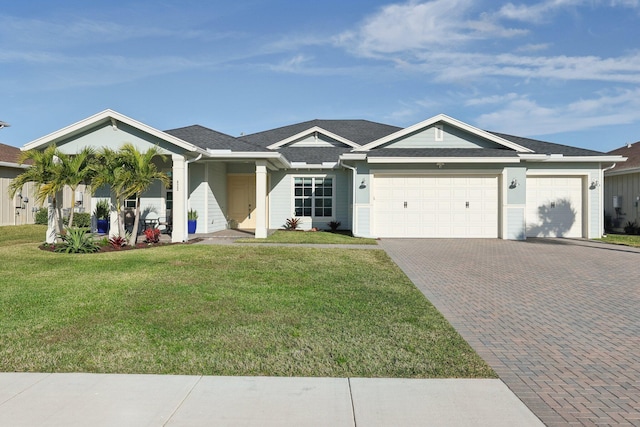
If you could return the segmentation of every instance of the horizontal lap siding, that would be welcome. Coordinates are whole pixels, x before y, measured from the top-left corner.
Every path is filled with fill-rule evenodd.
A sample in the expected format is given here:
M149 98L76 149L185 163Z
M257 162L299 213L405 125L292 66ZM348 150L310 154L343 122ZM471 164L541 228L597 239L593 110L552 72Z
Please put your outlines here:
M213 163L208 165L208 184L205 189L208 193L208 232L212 232L222 230L227 228L226 212L227 196L226 165L223 163Z
M350 227L349 216L350 205L349 201L351 189L349 179L349 175L343 171L336 171L331 170L327 171L310 172L308 171L292 172L273 172L271 175L271 188L269 196L270 207L269 208L270 215L269 228L283 228L286 220L294 216L293 205L293 176L316 176L327 175L335 177L335 199L334 214L335 220L341 223L340 229L344 229ZM306 228L317 227L321 229L329 229L328 225L329 219L314 219L313 221L304 219Z

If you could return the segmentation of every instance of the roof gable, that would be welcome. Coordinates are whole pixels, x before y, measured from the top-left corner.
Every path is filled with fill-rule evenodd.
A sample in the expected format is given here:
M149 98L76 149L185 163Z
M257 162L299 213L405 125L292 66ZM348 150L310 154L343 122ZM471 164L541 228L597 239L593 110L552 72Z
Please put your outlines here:
M312 127L275 143L266 147L269 149L277 149L284 146L295 147L342 147L347 146L353 148L359 147L360 145L348 139L317 126Z
M108 135L107 129L114 131L124 130L130 136L141 141L152 141L156 144L161 144L166 149L172 146L190 152L198 152L198 147L181 139L125 116L112 110L105 110L101 112L24 145L22 150L39 149L52 144L58 145L72 141L77 141L69 146L85 146L87 135L103 132L104 136ZM120 142L132 142L136 145L136 141L125 141ZM170 152L175 150L166 150ZM105 140L113 139L112 137Z
M465 123L442 114L440 114L424 121L393 133L363 146L353 151L367 151L380 148L409 148L413 149L424 148L450 148L454 149L471 148L496 148L507 149L526 153L532 150L491 133L474 127Z

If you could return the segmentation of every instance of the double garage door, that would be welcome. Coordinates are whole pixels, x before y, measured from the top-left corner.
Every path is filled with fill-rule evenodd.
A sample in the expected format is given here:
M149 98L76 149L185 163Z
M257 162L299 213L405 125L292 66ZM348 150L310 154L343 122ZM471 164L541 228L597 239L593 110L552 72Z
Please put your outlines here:
M436 238L497 238L499 217L498 176L480 175L465 176L401 175L374 175L373 217L375 233L378 237Z

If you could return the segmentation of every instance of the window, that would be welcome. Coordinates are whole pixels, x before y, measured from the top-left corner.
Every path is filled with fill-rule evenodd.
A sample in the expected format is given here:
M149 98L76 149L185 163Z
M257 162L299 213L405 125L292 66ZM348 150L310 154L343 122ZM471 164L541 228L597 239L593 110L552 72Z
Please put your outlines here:
M135 208L136 206L136 202L137 200L135 196L131 196L130 198L125 199L124 203L124 207L127 208Z
M334 198L333 183L334 179L331 177L294 177L294 200L295 216L302 217L333 217L333 210Z

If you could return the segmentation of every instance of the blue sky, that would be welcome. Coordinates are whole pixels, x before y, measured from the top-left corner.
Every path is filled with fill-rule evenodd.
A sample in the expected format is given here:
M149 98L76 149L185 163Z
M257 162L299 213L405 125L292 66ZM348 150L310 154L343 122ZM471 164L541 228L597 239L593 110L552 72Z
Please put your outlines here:
M554 0L505 2L484 0L382 1L373 0L273 1L247 0L237 2L174 0L132 1L37 1L3 2L0 18L0 119L12 125L0 131L0 141L17 147L108 108L162 130L197 124L236 136L312 119L364 119L406 127L442 112L479 128L603 151L607 151L640 139L640 0Z

